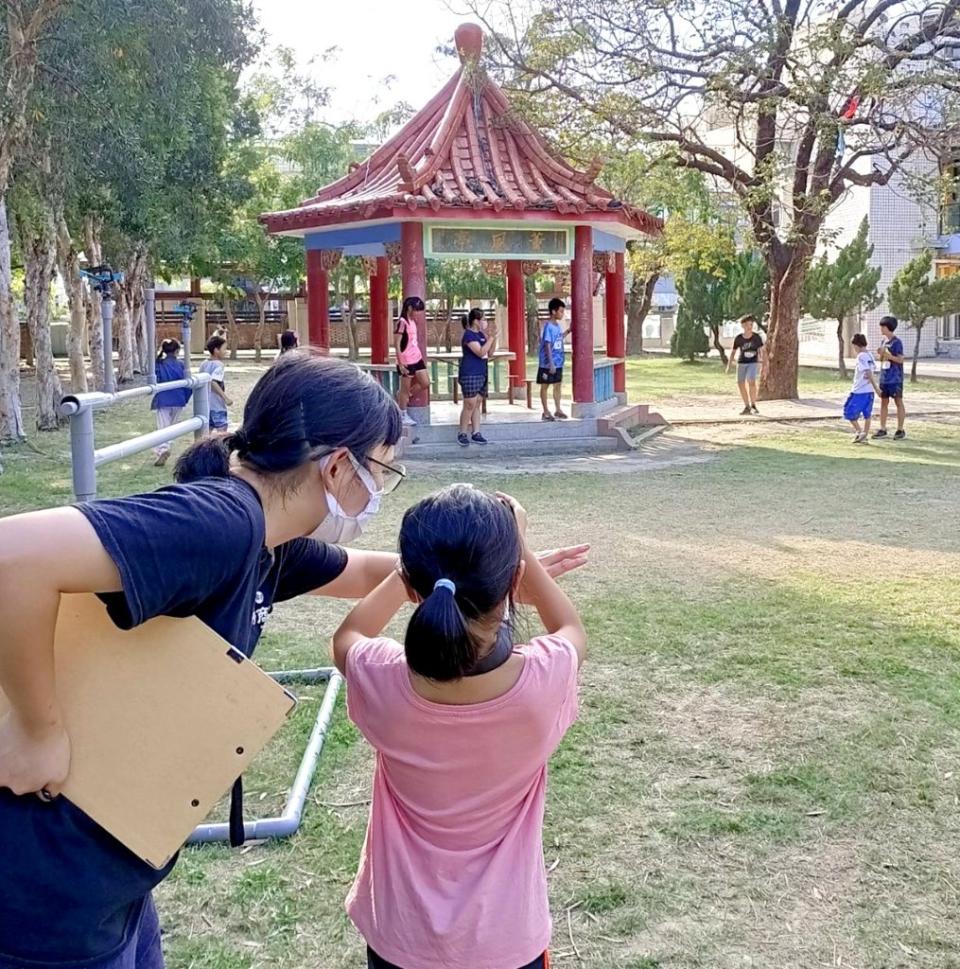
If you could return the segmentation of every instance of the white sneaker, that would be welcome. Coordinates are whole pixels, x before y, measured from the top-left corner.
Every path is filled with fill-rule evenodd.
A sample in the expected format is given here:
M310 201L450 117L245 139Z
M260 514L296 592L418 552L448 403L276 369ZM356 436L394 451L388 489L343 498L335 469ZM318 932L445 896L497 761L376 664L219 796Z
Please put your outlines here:
M409 427L413 427L418 426L417 422L410 417L405 411L402 415L402 422L403 426Z

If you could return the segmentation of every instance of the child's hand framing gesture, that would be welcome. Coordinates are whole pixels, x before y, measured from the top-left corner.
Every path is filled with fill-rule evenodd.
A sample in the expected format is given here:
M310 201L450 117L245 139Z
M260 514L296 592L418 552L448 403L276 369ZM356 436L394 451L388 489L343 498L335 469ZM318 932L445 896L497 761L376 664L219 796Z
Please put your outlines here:
M509 507L513 512L517 522L518 531L522 541L526 544L526 535L528 523L528 519L527 512L517 499L504 493L497 492L497 498Z

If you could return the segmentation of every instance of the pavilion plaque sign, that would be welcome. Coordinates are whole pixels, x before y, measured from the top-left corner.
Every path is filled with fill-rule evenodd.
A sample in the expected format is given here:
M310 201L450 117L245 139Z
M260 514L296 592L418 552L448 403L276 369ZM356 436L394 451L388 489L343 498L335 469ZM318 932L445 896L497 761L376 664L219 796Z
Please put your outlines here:
M570 260L573 256L573 231L566 227L479 228L471 225L426 225L425 249L427 258L454 259L467 259Z

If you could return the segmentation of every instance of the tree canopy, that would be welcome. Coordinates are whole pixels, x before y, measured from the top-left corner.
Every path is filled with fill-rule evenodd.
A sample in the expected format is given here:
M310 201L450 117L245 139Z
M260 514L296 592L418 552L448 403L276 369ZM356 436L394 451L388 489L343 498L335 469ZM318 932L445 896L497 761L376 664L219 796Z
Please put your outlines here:
M590 126L618 137L620 152L659 145L668 163L712 178L736 206L768 265L771 299L767 348L762 364L761 397L797 396L798 325L804 281L827 213L849 188L883 185L900 176L913 161L935 181L941 153L954 149L960 135L957 70L953 54L960 37L960 0L922 7L907 0L779 0L750 3L735 0L641 0L623 5L593 0L542 0L532 17L510 3L474 4L474 12L492 27L501 22L508 27L494 32L494 54L503 80L526 102L547 102L558 124L569 118L578 132Z

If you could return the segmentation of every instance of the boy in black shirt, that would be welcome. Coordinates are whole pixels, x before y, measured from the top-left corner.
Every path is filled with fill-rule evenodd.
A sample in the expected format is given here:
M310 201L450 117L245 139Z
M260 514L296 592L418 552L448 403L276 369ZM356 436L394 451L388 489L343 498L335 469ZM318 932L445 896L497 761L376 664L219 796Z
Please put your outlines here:
M763 343L762 336L754 331L755 319L751 316L745 316L739 321L744 331L735 338L733 351L726 367L728 374L734 361L734 357L739 353L737 377L738 385L744 404L742 415L759 414L756 404L757 396L757 387Z

